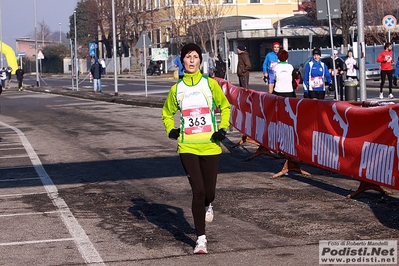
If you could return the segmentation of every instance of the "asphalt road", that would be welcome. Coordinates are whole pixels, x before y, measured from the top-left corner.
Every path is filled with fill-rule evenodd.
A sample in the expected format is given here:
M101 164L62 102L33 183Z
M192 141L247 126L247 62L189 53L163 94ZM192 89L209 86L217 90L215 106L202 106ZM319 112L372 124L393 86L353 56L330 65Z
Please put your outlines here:
M215 220L207 226L209 255L192 255L195 238L191 209L191 192L176 152L176 142L167 138L160 118L163 96L150 96L98 94L83 90L78 92L58 87L40 87L18 92L13 88L7 90L0 96L0 231L0 265L265 265L319 265L319 240L397 240L399 236L399 200L396 190L391 196L383 196L373 191L366 192L353 199L346 199L346 195L357 189L359 182L351 178L303 164L303 169L311 173L312 177L305 177L293 172L278 179L269 178L282 169L285 159L261 156L247 162L243 161L258 148L250 143L232 149L242 135L234 130L224 142L214 208Z

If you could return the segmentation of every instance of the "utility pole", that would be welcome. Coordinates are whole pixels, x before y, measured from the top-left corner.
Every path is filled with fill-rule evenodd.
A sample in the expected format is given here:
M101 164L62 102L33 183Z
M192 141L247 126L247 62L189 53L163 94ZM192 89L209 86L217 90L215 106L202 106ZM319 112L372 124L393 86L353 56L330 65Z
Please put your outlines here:
M35 56L36 74L36 84L38 88L40 85L39 77L38 60L38 54L37 34L36 11L36 0L34 0L34 25L35 43Z
M360 101L366 101L367 99L366 85L365 74L365 61L366 63L365 54L365 47L364 26L364 21L363 0L357 0L357 24L358 42L360 46L359 61L359 77L360 97Z

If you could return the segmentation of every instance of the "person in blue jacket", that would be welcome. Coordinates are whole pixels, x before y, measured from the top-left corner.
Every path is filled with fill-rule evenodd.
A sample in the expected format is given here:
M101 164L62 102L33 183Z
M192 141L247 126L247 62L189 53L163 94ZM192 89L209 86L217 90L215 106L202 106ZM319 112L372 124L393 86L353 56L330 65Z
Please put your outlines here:
M174 62L174 67L178 69L178 73L179 79L182 79L184 75L184 67L182 63L181 62L181 58L179 54L175 59Z
M263 72L264 76L267 80L268 86L268 91L269 93L273 93L274 85L275 81L274 72L274 66L278 64L279 60L277 54L280 50L280 43L275 41L272 45L273 49L273 51L269 52L266 56L263 63Z
M396 67L393 78L393 85L395 86L399 85L397 83L397 80L399 76L399 56L398 59L396 62Z
M304 97L312 99L324 99L325 95L325 80L332 87L332 79L328 67L324 63L320 61L321 53L320 49L316 48L312 51L313 59L305 66L305 70L303 80Z

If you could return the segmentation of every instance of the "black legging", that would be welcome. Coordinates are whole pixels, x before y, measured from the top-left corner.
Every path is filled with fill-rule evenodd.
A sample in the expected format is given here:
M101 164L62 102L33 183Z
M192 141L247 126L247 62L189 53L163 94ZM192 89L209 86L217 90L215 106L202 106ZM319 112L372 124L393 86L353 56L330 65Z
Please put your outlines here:
M18 79L18 89L22 88L23 80L24 79Z
M384 92L383 91L383 87L385 83L385 79L387 75L388 76L389 88L389 94L393 93L392 92L392 88L393 74L393 70L381 70L381 78L380 89L380 93Z
M205 235L205 207L209 205L214 200L215 196L216 185L217 177L220 155L201 156L187 153L181 153L180 158L184 169L187 175L192 191L192 211L196 233L197 236Z

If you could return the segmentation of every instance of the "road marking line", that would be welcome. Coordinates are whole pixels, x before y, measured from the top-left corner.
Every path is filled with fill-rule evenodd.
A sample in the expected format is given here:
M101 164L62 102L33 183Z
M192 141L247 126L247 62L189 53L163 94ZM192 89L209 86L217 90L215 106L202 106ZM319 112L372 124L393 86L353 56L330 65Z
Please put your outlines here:
M146 94L151 94L166 93L170 91L168 90L150 90L146 92L148 93ZM145 95L145 92L139 91L141 92L123 92L123 94L130 95Z
M31 195L34 195L47 194L47 192L38 192L34 193L26 193L14 194L10 194L0 195L0 198L11 197L19 197Z
M10 167L4 167L0 168L0 170L9 170L18 169L33 168L33 166L14 166Z
M60 210L61 218L68 229L83 258L86 263L98 263L95 265L105 265L100 255L79 223L72 213L64 200L59 195L56 187L44 168L38 156L24 134L17 128L0 121L0 124L13 130L17 133L32 163L32 164L41 180L43 185L47 192L48 196L53 202L54 205Z
M20 155L6 156L1 156L0 159L9 159L18 158L27 157L26 153L25 155Z
M72 238L64 238L60 239L52 239L44 240L28 241L16 242L0 243L0 246L13 246L18 245L35 244L46 243L57 242L70 241L74 241L74 239Z
M33 178L27 178L11 179L7 179L1 180L0 178L0 182L7 182L20 181L35 180L39 180L39 178L37 177Z
M19 216L36 215L53 214L58 214L61 212L57 211L52 211L48 212L38 212L22 213L6 214L4 214L0 215L0 217L10 217Z
M21 147L16 147L14 148L8 148L0 149L0 151L16 150L24 149Z

